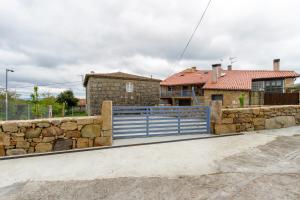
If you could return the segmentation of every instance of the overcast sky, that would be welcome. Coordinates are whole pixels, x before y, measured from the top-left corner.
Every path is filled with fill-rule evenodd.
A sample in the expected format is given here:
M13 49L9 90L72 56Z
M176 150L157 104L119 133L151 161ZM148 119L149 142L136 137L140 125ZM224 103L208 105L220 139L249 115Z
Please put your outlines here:
M281 58L282 63L281 70L295 70L300 72L300 0L214 0L182 60L178 61L179 56L209 0L73 0L0 0L0 74L1 78L0 87L4 87L5 77L5 67L12 68L16 71L9 74L9 87L25 96L29 95L33 84L43 85L66 82L72 82L62 85L53 85L41 88L54 94L65 88L72 88L78 97L84 97L84 92L80 75L93 71L101 73L120 71L163 79L175 72L190 66L196 66L200 69L210 69L211 64L221 62L225 66L229 64L228 57L237 57L237 61L232 68L239 69L265 69L272 70L272 58Z

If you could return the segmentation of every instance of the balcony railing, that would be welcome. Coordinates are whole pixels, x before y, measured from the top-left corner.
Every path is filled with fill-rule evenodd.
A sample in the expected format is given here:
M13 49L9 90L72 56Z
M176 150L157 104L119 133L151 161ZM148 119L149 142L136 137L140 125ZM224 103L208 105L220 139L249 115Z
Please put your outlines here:
M183 90L179 91L171 91L161 92L160 96L163 98L174 97L192 97L193 95L193 91L191 90Z

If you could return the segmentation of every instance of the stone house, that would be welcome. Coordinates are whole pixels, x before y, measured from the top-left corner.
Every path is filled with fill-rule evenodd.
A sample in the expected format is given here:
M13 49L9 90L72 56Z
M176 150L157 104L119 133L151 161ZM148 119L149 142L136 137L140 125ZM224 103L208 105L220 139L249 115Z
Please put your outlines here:
M225 71L220 64L212 65L212 70L199 70L195 67L189 68L173 75L161 82L161 104L174 105L210 105L211 101L218 100L222 101L223 106L228 107L239 105L239 99L241 95L244 95L244 99L245 105L261 105L261 93L285 93L287 88L289 88L294 85L295 79L300 76L299 74L293 71L280 71L280 59L275 59L273 63L273 70L233 70L231 65Z
M126 73L120 72L114 73L108 73L104 74L96 73L85 74L84 85L86 88L86 95L87 111L89 115L98 115L100 111L99 107L104 100L112 100L114 106L151 106L159 104L159 94L160 84L161 80L152 78L144 77Z

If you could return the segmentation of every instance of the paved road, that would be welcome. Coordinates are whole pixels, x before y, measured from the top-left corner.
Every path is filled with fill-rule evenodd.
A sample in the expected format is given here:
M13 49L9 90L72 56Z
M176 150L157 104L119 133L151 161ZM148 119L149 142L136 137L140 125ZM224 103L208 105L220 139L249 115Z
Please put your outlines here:
M238 136L153 145L75 153L74 154L56 155L23 159L0 161L0 199L125 199L300 199L300 127L294 127L280 130L265 131Z

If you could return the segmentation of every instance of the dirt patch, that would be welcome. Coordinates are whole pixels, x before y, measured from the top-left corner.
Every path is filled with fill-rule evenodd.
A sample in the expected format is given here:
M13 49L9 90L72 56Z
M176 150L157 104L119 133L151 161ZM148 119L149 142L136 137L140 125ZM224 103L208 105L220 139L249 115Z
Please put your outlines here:
M1 189L0 194L0 199L11 200L19 199L30 200L41 199L45 200L49 199L108 199L106 200L121 199L127 200L138 199L164 199L168 200L197 199L271 199L300 199L300 135L287 137L279 137L275 140L266 144L242 153L231 156L217 162L219 172L217 173L195 177L186 177L188 176L173 178L156 177L150 178L123 178L105 179L86 181L75 181L29 182L17 184Z

